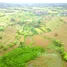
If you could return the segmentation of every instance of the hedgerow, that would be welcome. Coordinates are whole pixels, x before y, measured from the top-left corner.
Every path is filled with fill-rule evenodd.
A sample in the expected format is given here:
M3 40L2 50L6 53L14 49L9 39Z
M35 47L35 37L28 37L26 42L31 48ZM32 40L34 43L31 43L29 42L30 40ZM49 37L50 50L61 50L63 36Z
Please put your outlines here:
M64 49L64 45L63 47L64 44L58 40L55 40L53 41L55 45L57 48L57 49L61 55L62 59L65 61L67 61L67 53Z

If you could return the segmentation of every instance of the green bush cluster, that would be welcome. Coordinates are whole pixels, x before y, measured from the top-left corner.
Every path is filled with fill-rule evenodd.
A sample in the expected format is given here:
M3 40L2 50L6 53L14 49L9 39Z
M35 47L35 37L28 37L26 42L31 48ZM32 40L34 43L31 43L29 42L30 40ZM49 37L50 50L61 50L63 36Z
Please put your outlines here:
M13 41L15 42L9 44L9 47L12 47L17 44L17 40Z
M24 47L24 42L20 42L19 45L19 47Z
M3 31L4 30L4 26L0 26L0 31Z
M2 36L0 36L0 39L2 39Z
M17 32L16 37L16 39L19 40L20 36Z
M57 48L57 49L60 53L62 57L63 60L67 61L67 52L65 52L64 48L63 43L58 40L54 40L54 43Z
M63 43L58 40L55 40L53 41L55 45L56 46L60 47L63 46Z
M4 46L3 51L4 49L4 51L8 49L8 47Z
M2 44L0 44L0 49L6 50L5 49L7 50L9 48L7 47Z
M13 43L15 46L17 44L17 40L16 39Z
M37 57L39 52L43 52L43 48L39 47L19 47L14 50L5 55L1 57L0 58L0 67L25 67L25 63L31 60L32 60Z
M51 32L51 29L47 28L48 32Z
M0 45L0 49L4 48L4 46L2 45Z

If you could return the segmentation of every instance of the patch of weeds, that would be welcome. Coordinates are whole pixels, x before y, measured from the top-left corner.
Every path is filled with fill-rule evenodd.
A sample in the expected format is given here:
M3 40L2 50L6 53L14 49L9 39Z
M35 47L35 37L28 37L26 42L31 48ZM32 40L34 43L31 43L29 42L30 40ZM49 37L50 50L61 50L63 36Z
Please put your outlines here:
M5 52L8 48L9 47L4 47L3 49Z
M4 48L4 46L2 45L0 45L0 49Z
M0 26L0 31L3 31L4 30L4 26Z
M2 36L0 36L0 39L2 39Z
M8 47L13 47L13 43L12 43L8 45L10 46Z
M20 42L19 47L24 47L24 42Z

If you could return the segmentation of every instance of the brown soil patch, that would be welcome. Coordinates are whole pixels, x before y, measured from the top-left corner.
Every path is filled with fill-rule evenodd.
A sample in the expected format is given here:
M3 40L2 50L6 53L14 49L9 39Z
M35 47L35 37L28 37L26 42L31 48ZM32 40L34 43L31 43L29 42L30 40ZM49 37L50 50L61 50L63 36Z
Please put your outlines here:
M49 40L45 39L41 36L39 35L35 35L34 37L33 35L34 45L37 46L42 46L42 47L46 46L51 42Z
M27 37L25 41L25 44L28 45L32 42L32 41L31 37Z
M27 37L26 41L24 42L28 45L32 42L33 42L33 46L39 46L43 47L47 46L50 42L49 40L45 39L40 35L35 35L31 37Z

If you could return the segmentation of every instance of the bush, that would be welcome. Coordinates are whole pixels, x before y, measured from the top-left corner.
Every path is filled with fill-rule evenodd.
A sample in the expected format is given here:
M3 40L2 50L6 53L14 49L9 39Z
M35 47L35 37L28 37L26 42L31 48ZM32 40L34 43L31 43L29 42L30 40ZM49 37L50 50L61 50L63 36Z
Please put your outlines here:
M2 36L0 36L0 39L2 39Z
M57 32L56 34L55 32L55 36L58 36Z
M16 34L16 38L17 40L21 37L20 36L19 34Z
M64 52L63 56L62 57L66 62L67 60L67 52Z
M64 51L63 43L58 40L55 40L53 41L55 45L58 49L56 49L60 52L61 56L64 61L67 61L67 52Z
M0 31L3 31L4 29L4 27L2 26L0 26Z
M13 18L10 19L11 22L15 22L15 19Z
M62 55L64 51L64 47L63 46L59 48L59 51Z
M47 28L48 32L51 32L51 29Z
M3 43L1 46L0 44L0 49L4 48Z
M20 42L19 47L24 47L24 42Z
M13 44L14 45L16 45L17 44L17 40L15 40Z
M8 47L4 47L3 49L4 51L8 49Z
M53 41L55 45L56 46L60 47L63 46L63 43L58 40L55 40Z
M23 34L23 31L21 30L17 32L20 36L21 35Z
M14 47L13 46L12 42L11 44L9 44L10 47Z

